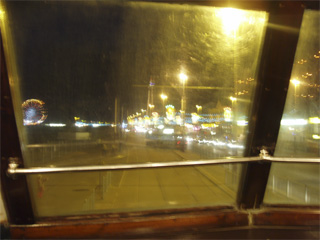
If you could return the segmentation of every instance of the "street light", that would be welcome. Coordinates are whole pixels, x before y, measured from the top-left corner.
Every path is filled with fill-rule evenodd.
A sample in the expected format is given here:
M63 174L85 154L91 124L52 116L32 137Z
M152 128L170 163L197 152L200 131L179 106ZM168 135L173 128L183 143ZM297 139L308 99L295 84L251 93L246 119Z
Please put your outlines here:
M296 86L300 84L300 81L296 79L291 80L291 82Z
M237 100L237 98L230 96L229 98L232 102L232 106L233 118L235 118L235 117L234 114L235 116L234 102L238 101Z
M222 27L225 34L232 37L234 36L236 32L239 27L244 21L247 17L242 10L240 10L232 8L222 8L217 11L217 17L219 17L222 21Z
M151 111L153 111L151 110L155 107L154 106L153 104L149 104L149 107Z
M164 94L162 94L160 95L163 100L166 100L167 98L168 97Z
M183 87L183 96L185 96L185 86L187 79L188 81L188 76L186 74L182 73L180 73L179 76L181 83L182 81Z
M197 114L200 114L198 113L202 110L202 106L198 105L196 105L197 110Z
M232 103L237 100L237 98L230 96L230 101L231 99Z
M168 95L162 94L160 96L162 100L163 104L163 115L165 118L165 101L168 97L166 96Z
M180 73L179 76L180 80L182 83L183 93L182 91L181 106L182 116L183 124L185 123L185 119L186 103L185 86L187 79L188 81L188 76L186 74L182 73Z
M291 82L292 83L293 83L295 87L294 94L294 110L296 110L296 101L297 91L297 87L301 82L300 81L296 79L292 79Z
M188 80L188 76L186 74L182 73L181 74L180 72L179 77L182 82L184 82Z
M231 100L232 104L231 110L232 124L232 133L234 138L237 134L236 116L236 113L234 103L234 102L238 101L236 100L238 99L232 96L230 96L229 99Z
M300 81L296 79L289 80L291 81L289 82L293 83L295 88L294 89L294 112L296 112L296 107L297 107L296 105L297 101L296 103L297 99L296 101L297 93L297 86L301 83ZM294 129L293 139L294 143L294 154L296 151L296 136L297 132L296 131L296 126Z

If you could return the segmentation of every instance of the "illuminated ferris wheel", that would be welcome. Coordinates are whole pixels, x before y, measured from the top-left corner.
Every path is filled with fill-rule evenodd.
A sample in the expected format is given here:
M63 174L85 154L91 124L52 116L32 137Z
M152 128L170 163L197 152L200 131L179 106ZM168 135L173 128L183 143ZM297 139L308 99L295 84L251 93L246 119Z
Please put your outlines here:
M40 100L36 99L29 99L22 103L23 115L23 119L24 125L38 125L42 123L46 120L47 116L47 112L44 107L44 102Z

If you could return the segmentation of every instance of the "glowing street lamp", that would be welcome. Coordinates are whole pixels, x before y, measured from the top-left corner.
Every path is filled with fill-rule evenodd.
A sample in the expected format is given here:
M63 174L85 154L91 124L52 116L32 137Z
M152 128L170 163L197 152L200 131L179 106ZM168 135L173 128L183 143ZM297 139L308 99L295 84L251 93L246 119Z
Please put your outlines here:
M183 89L183 96L185 96L185 86L187 79L188 81L188 76L186 74L182 73L180 73L179 76L181 83L182 81Z
M186 74L182 73L180 73L179 76L180 79L183 83L187 81L188 80L188 76Z
M160 96L162 100L166 100L167 98L168 97L164 94L161 94Z
M153 111L151 110L155 107L154 106L153 104L149 104L149 107L151 111Z
M293 79L289 82L293 83L295 88L294 89L294 110L296 110L296 104L297 90L297 86L300 85L301 82L300 81L296 79Z
M202 106L198 105L196 105L198 115L199 113L202 109Z
M301 83L299 80L295 79L291 80L291 81L295 86L295 87Z
M231 99L232 103L237 100L237 98L230 96L230 101Z
M232 102L232 109L233 115L235 115L234 102L238 101L237 100L237 98L230 96L229 98ZM236 117L234 116L233 116L234 118Z
M231 100L232 104L231 110L232 124L232 132L235 137L237 133L236 115L235 106L235 103L237 100L238 99L232 96L230 96L229 99Z
M168 95L162 94L160 96L162 100L163 106L163 115L165 118L165 101L168 97L166 96Z
M293 79L289 81L294 84L294 111L296 111L297 103L297 86L300 85L301 82L300 81L296 79ZM294 154L296 151L296 128L294 128L294 132L295 131L293 135L294 147Z
M182 116L183 124L185 119L186 103L185 86L187 79L188 81L188 76L186 74L182 73L180 73L179 76L179 78L182 83L182 87L183 91L181 101L181 106Z
M222 8L218 10L217 11L217 15L222 21L222 27L224 31L225 34L232 37L238 29L240 25L244 22L246 18L245 13L244 11L232 8Z

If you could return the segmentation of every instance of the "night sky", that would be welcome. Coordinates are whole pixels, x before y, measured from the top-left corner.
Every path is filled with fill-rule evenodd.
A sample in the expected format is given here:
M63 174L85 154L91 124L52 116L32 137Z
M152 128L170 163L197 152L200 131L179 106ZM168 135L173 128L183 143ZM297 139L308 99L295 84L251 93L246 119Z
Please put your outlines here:
M154 99L156 110L160 111L161 105L160 93L164 92L168 97L167 104L173 104L179 111L182 91L178 76L182 71L189 76L187 86L205 86L222 88L217 90L187 89L187 112L195 111L195 105L202 105L204 109L214 108L219 100L224 105L230 104L229 97L233 92L235 78L254 76L259 44L249 50L251 43L259 43L259 29L254 28L242 29L247 33L251 31L251 37L240 43L242 51L235 51L231 40L222 36L219 21L212 18L212 9L208 8L165 4L161 7L146 3L112 4L108 1L70 2L13 1L7 3L7 12L16 56L17 66L23 100L34 98L44 100L48 113L47 122L73 122L75 116L88 120L101 121L113 121L115 109L114 104L117 97L119 105L119 113L124 117L147 107L147 87L151 79L155 82ZM245 66L234 59L236 57L247 60ZM241 70L241 74L235 72L236 68Z

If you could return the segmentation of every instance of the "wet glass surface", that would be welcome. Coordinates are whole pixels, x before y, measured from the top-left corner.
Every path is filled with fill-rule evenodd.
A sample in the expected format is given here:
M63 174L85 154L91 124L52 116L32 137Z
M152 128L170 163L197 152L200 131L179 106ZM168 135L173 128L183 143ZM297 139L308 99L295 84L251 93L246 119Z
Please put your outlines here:
M29 1L27 2L6 2L3 24L8 42L7 57L16 68L11 69L17 116L26 167L42 167L122 164L207 159L243 156L248 124L248 117L256 83L256 74L267 16L264 12L185 5L125 2L119 3L106 1L92 2L51 2ZM78 214L99 211L129 211L175 207L191 207L234 203L241 165L233 164L224 166L105 172L99 173L58 174L36 175L29 177L36 216L44 216Z

